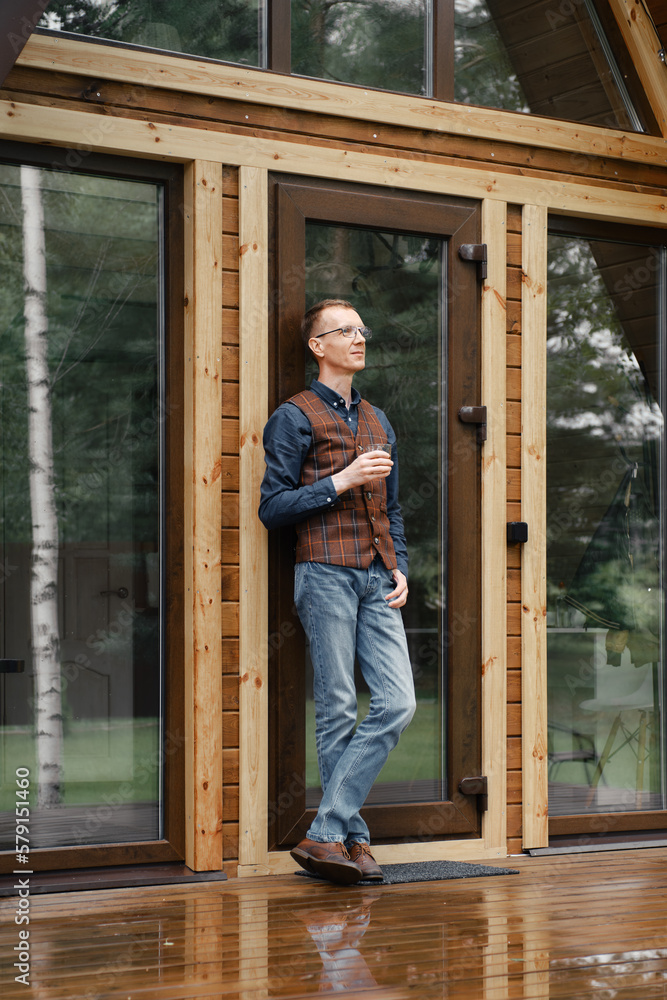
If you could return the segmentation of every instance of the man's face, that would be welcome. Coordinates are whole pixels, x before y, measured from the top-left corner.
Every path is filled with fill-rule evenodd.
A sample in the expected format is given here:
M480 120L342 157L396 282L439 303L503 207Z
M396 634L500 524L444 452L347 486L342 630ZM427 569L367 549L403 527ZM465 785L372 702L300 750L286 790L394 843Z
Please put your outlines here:
M331 370L341 374L352 374L365 368L365 355L366 343L362 335L357 332L353 338L346 338L340 331L329 333L325 336L317 337L318 334L351 326L361 328L364 324L356 311L345 307L327 307L319 315L314 326L313 336L318 338L314 349L319 361Z

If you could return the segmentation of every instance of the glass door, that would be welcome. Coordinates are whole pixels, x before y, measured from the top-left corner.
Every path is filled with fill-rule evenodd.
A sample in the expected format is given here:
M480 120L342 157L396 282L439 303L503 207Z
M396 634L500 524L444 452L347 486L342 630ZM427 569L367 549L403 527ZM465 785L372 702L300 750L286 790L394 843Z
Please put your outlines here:
M14 851L17 787L29 809L29 850L35 851L160 841L165 838L164 786L164 673L163 662L165 550L163 532L166 421L164 309L164 184L153 181L68 172L22 163L0 163L0 248L4 277L0 308L0 851Z
M548 403L548 619L549 806L551 834L656 829L665 825L666 792L664 703L665 687L664 600L664 431L665 249L650 232L589 229L561 221L549 236Z
M479 698L480 672L479 603L479 451L474 430L458 421L459 407L479 403L478 345L478 286L475 267L460 260L458 246L479 241L479 212L475 202L392 195L371 188L275 178L273 188L273 226L276 242L274 375L276 380L270 407L308 385L316 373L305 358L298 327L305 308L326 297L350 300L374 334L367 348L367 366L354 383L364 397L384 409L397 434L401 503L408 542L410 595L404 614L417 695L417 712L367 798L365 813L374 838L479 835L477 800L459 793L460 779L480 774ZM303 835L321 796L315 751L312 679L303 636L292 606L293 560L291 531L284 531L271 538L271 783L269 813L273 844L288 844ZM369 697L360 675L358 679L359 712L365 714Z
M403 516L409 545L410 569L410 596L403 613L415 680L417 708L413 721L401 737L400 752L391 754L368 798L368 803L439 801L447 797L445 680L447 655L445 586L446 540L443 535L447 499L439 469L439 458L446 433L445 331L446 271L445 241L439 239L371 229L306 222L306 308L327 297L332 286L343 299L358 301L365 323L378 333L367 349L368 367L354 379L362 397L381 403L397 435ZM306 736L306 781L308 806L318 806L321 795L315 748L315 724L311 668L307 669ZM359 671L357 682L360 719L367 714L370 695ZM307 363L306 384L318 376L315 364Z

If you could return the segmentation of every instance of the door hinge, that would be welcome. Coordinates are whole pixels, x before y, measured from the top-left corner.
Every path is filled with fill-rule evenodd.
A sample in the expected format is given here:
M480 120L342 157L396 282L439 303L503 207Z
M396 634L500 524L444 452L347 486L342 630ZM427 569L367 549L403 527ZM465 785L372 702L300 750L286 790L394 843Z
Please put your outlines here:
M477 443L484 443L487 439L487 410L486 406L464 406L459 409L458 414L459 418L462 422L476 424L477 426Z
M476 262L478 267L478 280L485 280L487 277L487 244L464 244L459 247L459 255L463 260Z
M459 784L459 793L469 796L476 795L478 799L477 805L480 812L488 811L488 782L486 776L475 776L473 777L467 777L462 779Z

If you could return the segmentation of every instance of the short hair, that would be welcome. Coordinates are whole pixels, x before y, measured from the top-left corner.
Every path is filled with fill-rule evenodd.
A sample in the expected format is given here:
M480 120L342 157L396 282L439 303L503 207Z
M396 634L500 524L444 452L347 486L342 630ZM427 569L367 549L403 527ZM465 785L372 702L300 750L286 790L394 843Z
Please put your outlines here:
M301 333L304 345L309 350L308 343L312 335L312 331L317 319L322 311L330 307L342 307L354 310L355 307L348 301L340 299L325 299L312 306L304 315L301 326Z

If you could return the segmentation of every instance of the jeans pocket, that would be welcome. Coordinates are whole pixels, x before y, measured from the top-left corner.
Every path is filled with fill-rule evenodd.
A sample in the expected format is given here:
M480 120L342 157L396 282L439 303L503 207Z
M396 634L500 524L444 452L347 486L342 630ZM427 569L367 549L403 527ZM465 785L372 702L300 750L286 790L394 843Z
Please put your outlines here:
M306 563L300 562L295 564L294 577L294 602L298 608L299 598L303 590L304 570Z

